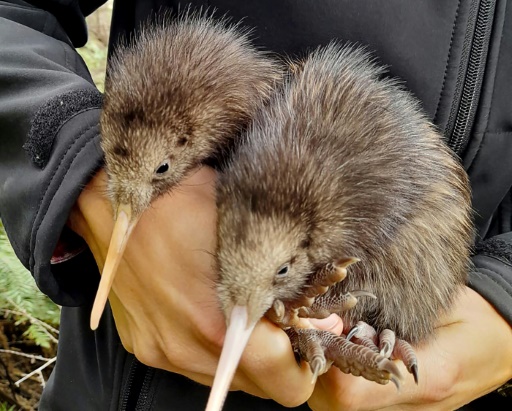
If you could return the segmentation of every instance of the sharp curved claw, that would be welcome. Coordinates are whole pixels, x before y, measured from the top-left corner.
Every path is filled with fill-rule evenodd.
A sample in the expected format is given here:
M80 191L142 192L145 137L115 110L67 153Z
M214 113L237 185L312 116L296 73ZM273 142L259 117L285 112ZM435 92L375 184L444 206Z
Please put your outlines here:
M403 381L402 375L397 365L393 361L386 359L388 358L383 358L378 365L378 369L385 371L389 374L389 378L394 384L397 388L397 390L400 390L401 384L402 379Z
M382 347L379 353L383 356L387 358L389 358L392 352L393 348L393 347L390 343L386 342L385 342Z
M381 370L386 371L392 375L396 375L399 379L403 379L400 371L397 365L392 361L386 358L382 358L378 365L378 369Z
M351 265L361 261L359 258L355 257L346 257L348 258L344 258L337 261L335 265L338 267L345 269Z
M369 297L373 299L377 299L377 295L376 297L374 294L367 291L361 290L355 290L357 291L352 291L349 293L353 296L357 298L362 297Z
M409 366L409 372L413 375L416 385L418 385L419 378L419 374L418 367L416 363L413 364Z
M392 382L396 387L398 392L400 392L401 386L400 380L397 377L393 375L391 375L390 379Z
M314 383L315 385L318 377L318 372L315 371L312 376L311 383L312 384L314 385Z
M347 341L350 341L360 330L358 326L357 325L353 327L347 335L346 337Z
M312 380L312 384L314 384L315 383L317 379L319 374L325 369L326 363L325 358L323 358L319 356L315 356L309 364L312 372L313 373Z
M409 373L413 375L416 384L418 384L419 378L418 361L415 353L413 347L406 341L401 339L397 339L395 348L394 348L392 356L397 359L400 359L405 365Z

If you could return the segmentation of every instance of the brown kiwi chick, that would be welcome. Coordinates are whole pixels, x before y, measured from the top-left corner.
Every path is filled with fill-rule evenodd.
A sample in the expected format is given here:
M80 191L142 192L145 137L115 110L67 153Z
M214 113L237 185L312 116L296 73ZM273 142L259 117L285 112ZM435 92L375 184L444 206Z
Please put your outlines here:
M141 215L155 199L176 187L188 172L208 159L228 148L248 122L259 105L269 97L274 84L282 75L280 66L261 51L252 46L247 32L227 22L198 14L188 13L172 21L165 19L157 24L144 26L131 45L119 48L111 60L108 68L104 103L101 119L102 147L104 151L108 180L108 190L116 222L91 319L91 328L96 328L109 292L115 272L130 233Z
M219 269L218 296L229 325L208 409L212 411L220 408L232 374L254 325L271 307L283 328L289 328L293 347L309 362L315 374L323 372L332 361L342 370L383 383L400 380L399 372L387 358L393 353L409 361L403 340L416 344L428 342L440 315L448 310L466 280L472 236L469 183L466 174L433 127L421 112L418 102L395 81L381 77L384 71L363 50L332 45L315 52L294 68L289 78L264 110L260 111L243 137L243 142L220 177L218 185L218 241L217 258ZM394 330L401 343L380 353L326 332L294 328L297 311L300 316L322 318L333 312L339 313L349 328L361 320L366 321L380 333L387 329ZM377 297L360 299L353 309L344 311L355 303L351 290L366 290ZM231 339L237 340L239 349L234 359Z

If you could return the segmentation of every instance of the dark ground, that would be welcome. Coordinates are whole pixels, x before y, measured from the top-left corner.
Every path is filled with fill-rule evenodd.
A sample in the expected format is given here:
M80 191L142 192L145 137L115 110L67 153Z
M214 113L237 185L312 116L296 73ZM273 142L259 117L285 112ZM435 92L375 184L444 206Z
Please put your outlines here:
M0 403L5 403L15 407L11 410L37 410L37 406L42 390L42 382L39 375L35 375L21 383L18 388L14 383L46 362L24 356L8 353L0 352ZM50 359L56 355L56 345L49 349L43 348L36 345L33 340L29 339L23 335L28 325L16 325L16 320L13 318L0 318L0 349L13 351L35 356L40 356ZM53 367L53 363L41 371L46 382ZM5 409L9 410L9 406Z

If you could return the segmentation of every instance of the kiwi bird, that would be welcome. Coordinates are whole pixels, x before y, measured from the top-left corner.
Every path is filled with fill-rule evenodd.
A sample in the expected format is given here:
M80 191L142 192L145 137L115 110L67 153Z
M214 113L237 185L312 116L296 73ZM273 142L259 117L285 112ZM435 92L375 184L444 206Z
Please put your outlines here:
M109 64L101 121L101 145L104 152L108 183L107 188L114 212L115 224L103 272L91 316L91 328L96 329L105 304L120 260L131 232L142 214L156 198L174 189L191 169L225 151L250 120L259 105L269 97L275 82L281 78L282 68L265 53L251 45L248 31L223 19L215 20L210 16L188 12L172 22L164 18L160 23L144 26L131 45L119 47Z
M217 191L218 221L218 243L216 253L219 275L217 290L220 304L229 325L207 410L220 410L242 352L255 324L266 314L288 332L294 350L310 363L314 375L324 372L332 362L342 370L382 383L402 379L390 356L402 358L417 379L417 365L406 342L416 344L427 343L433 335L437 318L448 310L466 280L473 235L468 178L465 172L428 119L423 115L418 101L395 80L385 78L383 69L362 49L333 44L312 53L305 60L294 64L289 77L264 109L260 110L243 136L240 146L220 175ZM340 314L346 327L355 326L359 344L323 331L297 328L296 317L325 317L333 312ZM376 331L376 336L366 332L368 327ZM356 297L373 294L377 298L361 298Z

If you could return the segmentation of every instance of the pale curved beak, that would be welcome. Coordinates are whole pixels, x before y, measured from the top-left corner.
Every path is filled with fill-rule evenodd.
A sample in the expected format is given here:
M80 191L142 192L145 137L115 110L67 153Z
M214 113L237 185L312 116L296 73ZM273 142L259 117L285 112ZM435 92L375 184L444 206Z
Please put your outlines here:
M131 207L125 204L121 204L118 208L117 212L117 216L110 242L106 259L98 289L91 313L90 326L92 330L97 329L101 317L118 267L130 236L133 229L137 223L139 218L133 218Z
M247 307L243 306L235 306L232 311L224 342L222 351L207 405L206 411L219 411L221 410L230 387L233 377L239 363L240 359L255 326L256 322L248 324L248 314Z

